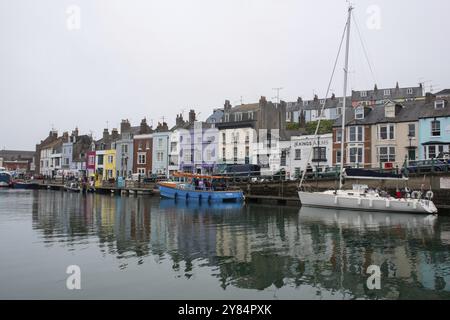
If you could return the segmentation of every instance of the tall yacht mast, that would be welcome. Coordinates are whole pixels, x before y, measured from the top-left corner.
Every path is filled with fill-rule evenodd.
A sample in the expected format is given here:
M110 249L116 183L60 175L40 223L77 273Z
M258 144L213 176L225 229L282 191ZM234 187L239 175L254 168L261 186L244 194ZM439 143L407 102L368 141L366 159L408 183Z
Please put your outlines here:
M351 22L351 13L353 8L350 4L348 11L347 27L346 46L345 62L344 73L344 85L342 115L341 139L341 159L340 174L339 189L342 189L343 185L343 172L344 168L345 138L345 126L347 94L348 70L349 54Z

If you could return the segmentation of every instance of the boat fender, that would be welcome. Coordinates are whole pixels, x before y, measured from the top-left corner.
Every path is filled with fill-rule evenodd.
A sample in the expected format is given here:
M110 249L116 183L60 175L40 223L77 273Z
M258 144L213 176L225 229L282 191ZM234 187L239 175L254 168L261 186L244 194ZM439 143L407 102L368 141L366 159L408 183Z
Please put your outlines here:
M358 205L361 205L361 198L358 198Z
M373 199L369 199L369 207L372 208L373 206Z
M334 203L336 206L338 203L338 198L339 197L335 196Z
M386 207L389 208L390 206L390 200L388 199L386 199Z
M417 209L417 201L413 201L413 209Z
M429 190L430 191L427 191L426 195L426 199L431 200L433 199L434 195L433 191Z
M411 197L414 199L420 199L421 197L421 192L419 191L414 191L411 193Z

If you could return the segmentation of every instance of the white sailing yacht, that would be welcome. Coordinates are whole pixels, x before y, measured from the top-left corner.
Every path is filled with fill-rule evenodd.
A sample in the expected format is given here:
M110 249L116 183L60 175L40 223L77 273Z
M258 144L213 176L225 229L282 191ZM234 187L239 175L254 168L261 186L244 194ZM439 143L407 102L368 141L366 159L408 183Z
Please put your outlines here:
M377 190L371 190L366 186L360 185L354 186L353 190L343 190L343 181L346 171L344 168L344 156L345 134L342 134L341 149L340 179L338 190L329 190L322 192L311 192L303 191L302 186L304 179L306 170L304 170L300 184L298 193L302 206L317 207L371 211L407 212L412 213L437 214L437 209L432 200L434 194L430 191L424 195L418 191L406 194L405 197L395 198ZM348 70L351 16L353 7L349 5L346 29L346 47L344 77L344 87L342 115L342 132L345 133L345 125ZM378 176L372 172L369 174L364 174L362 169L358 169L357 176L347 175L347 178L360 179L378 179L382 180L397 179L404 179L400 177L392 177L382 174ZM316 129L316 135L320 124L320 119Z

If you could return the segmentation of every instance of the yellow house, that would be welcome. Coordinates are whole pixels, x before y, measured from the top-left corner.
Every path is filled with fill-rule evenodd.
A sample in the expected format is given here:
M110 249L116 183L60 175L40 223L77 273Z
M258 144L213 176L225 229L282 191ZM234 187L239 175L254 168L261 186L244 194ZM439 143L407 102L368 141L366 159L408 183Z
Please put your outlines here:
M104 159L104 169L103 180L107 180L109 179L116 178L116 150L114 149L108 149L110 150L105 150Z

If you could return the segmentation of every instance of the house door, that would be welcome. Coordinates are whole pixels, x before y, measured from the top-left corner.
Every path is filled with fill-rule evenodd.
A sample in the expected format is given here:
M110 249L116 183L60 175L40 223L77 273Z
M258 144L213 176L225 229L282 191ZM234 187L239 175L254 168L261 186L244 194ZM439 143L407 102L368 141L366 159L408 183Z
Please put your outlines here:
M416 149L409 149L408 152L408 158L411 162L412 161L416 160Z

